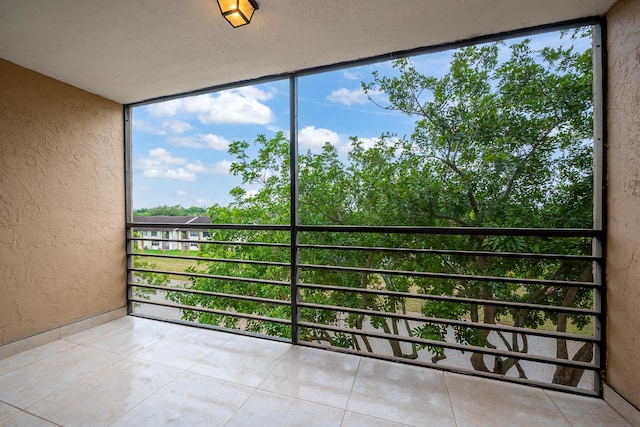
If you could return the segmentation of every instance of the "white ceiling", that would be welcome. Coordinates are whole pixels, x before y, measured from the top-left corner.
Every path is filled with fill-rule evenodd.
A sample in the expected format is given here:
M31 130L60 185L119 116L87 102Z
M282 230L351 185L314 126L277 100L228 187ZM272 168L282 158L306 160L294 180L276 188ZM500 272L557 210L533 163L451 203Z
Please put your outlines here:
M258 0L260 7L249 26L234 29L222 18L215 0L0 0L0 57L25 67L121 103L130 103L219 85L326 65L403 50L434 45L533 26L604 14L616 0Z

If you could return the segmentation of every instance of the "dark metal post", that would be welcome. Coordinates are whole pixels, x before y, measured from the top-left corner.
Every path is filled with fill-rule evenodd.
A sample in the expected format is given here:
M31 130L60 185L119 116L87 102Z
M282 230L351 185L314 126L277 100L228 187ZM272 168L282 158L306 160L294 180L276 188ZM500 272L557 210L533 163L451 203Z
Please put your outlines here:
M123 106L124 136L125 190L125 226L133 221L132 193L132 108L129 106ZM126 286L127 310L128 314L133 313L133 304L131 300L132 295L131 290L128 284L133 282L133 273L131 270L134 266L133 256L126 256L126 266L127 270L125 288ZM126 227L125 253L133 253L134 247L134 242L129 239L133 238L133 228Z
M592 255L599 257L599 261L594 262L593 271L594 283L602 285L594 289L594 310L601 314L594 319L594 336L600 340L594 347L594 363L600 367L600 371L594 375L594 391L602 396L603 391L601 374L604 369L605 341L606 296L605 259L606 229L606 199L605 195L606 189L605 138L606 134L605 105L605 53L603 23L593 25L592 40L593 69L594 135L593 167L594 171L593 193L593 229L602 232L598 237L593 239Z
M297 132L298 124L297 120L298 114L298 105L297 101L298 97L297 77L293 75L289 77L290 82L289 89L290 105L290 231L291 284L291 322L292 344L298 344L299 336L298 283L298 267L299 259L298 236L299 217L298 204L298 153Z

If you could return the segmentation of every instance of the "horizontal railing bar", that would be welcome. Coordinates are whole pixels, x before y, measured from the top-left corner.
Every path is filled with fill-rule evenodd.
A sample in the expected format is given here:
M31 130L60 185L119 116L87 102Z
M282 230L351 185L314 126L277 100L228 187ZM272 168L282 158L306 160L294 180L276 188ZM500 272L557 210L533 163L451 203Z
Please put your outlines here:
M602 230L590 229L556 228L507 228L485 227L438 227L416 226L367 226L345 225L297 225L298 232L332 232L398 234L430 234L516 236L561 237L600 237L604 234ZM153 223L126 222L126 228L138 228L142 229L165 228L169 229L240 230L288 231L293 226L280 224L275 225L263 224L181 224L157 222Z
M298 232L345 232L349 233L414 234L477 235L510 236L527 236L550 237L599 237L603 235L603 231L592 229L576 229L564 228L560 229L552 228L505 228L483 227L432 227L410 226L362 226L340 225L298 225Z
M381 339L396 341L446 348L453 350L466 352L467 351L471 352L530 361L596 371L601 368L597 365L587 362L581 362L565 359L561 359L538 355L533 354L494 349L483 347L425 339L421 338L397 335L378 332L332 326L309 322L299 321L299 326L313 329L328 330L341 333L358 335Z
M383 247L351 246L308 244L298 244L299 249L339 250L410 253L421 254L473 256L512 258L521 258L580 261L600 261L602 257L590 255L554 254L541 253L477 251L434 249L410 248L403 247L399 248ZM142 241L146 242L153 241L162 242L206 244L236 246L250 246L290 248L290 244L286 243L250 242L231 241L205 240L172 239L149 237L135 237L126 239L129 241ZM144 253L136 252L136 255Z
M191 277L195 277L212 279L234 281L256 283L279 286L284 286L289 287L291 282L285 281L280 281L264 279L259 279L242 277L218 275L214 275L203 273L180 272L152 269L147 269L134 267L128 269L129 271L173 275L177 275Z
M299 307L304 307L313 309L326 310L382 317L421 322L422 323L435 323L450 326L455 326L468 328L527 335L589 343L598 343L599 339L593 336L573 334L568 333L535 329L498 324L492 324L451 319L438 318L387 312L364 309L339 306L331 306L313 303L299 302Z
M201 261L225 263L231 263L253 265L273 266L290 268L290 262L285 262L259 261L253 260L246 260L227 258L214 258L191 256L172 255L162 254L153 254L135 253L127 252L127 255L134 256L149 257L171 259L180 259Z
M126 241L146 241L144 242L152 241L165 242L188 243L210 244L215 245L242 246L251 246L274 247L290 248L290 244L286 243L251 242L231 241L209 240L172 239L151 237L129 237Z
M441 279L472 280L487 282L510 283L514 283L534 285L543 285L567 287L599 288L601 285L591 282L565 281L511 277L471 275L448 273L443 273L418 271L396 270L337 266L313 264L298 264L298 268L303 269L325 270L386 275L395 275Z
M494 300L490 300L449 296L445 296L426 294L413 294L401 292L390 291L361 288L355 288L315 284L309 284L301 282L297 284L301 288L317 289L337 291L363 293L390 296L402 297L434 301L453 302L463 304L470 304L496 306L519 309L531 309L543 311L551 311L559 313L565 313L600 317L601 312L586 309L570 307L556 306Z
M160 222L152 223L145 223L129 222L125 224L127 229L156 229L160 228L167 229L172 229L213 230L217 229L224 230L236 230L259 231L286 231L290 230L290 225L250 224L186 224L164 223Z
M504 252L480 251L451 250L437 249L426 249L377 247L355 246L323 245L317 244L300 244L297 246L301 249L352 250L357 251L388 252L393 252L423 254L448 255L475 256L514 258L555 259L579 261L597 261L601 259L600 257L587 255L556 254Z
M216 297L227 298L264 303L286 305L290 305L290 301L265 298L245 295L231 294L217 292L207 291L185 288L176 288L147 284L128 283L128 287L132 287L150 289L193 294Z
M477 251L434 249L377 247L357 246L323 245L315 244L298 244L299 249L341 250L408 253L423 254L468 256L481 257L522 258L537 259L580 261L601 261L602 257L590 255L554 254L541 253ZM207 240L172 239L149 237L144 237L138 238L127 238L128 241L142 241L147 242L151 241L162 242L207 244L235 246L250 246L284 248L289 249L291 244L285 243L251 242ZM136 252L136 256L144 252Z
M280 247L290 249L290 243L281 243L259 242L253 242L231 241L207 240L202 243L211 244L221 245L240 246L250 246L271 247Z
M197 307L186 305L148 300L141 298L133 297L128 300L134 302L166 307L181 309L204 312L208 313L254 320L291 325L291 320L287 319L274 318L238 312L231 312L222 310L212 309L205 307Z
M530 379L515 377L489 372L478 371L444 364L438 364L430 362L386 355L379 353L372 353L360 351L354 349L330 346L313 342L304 341L300 341L299 345L325 351L335 352L359 356L373 359L396 362L445 371L463 375L467 375L531 386L559 391L578 395L582 395L596 397L600 396L597 391L585 389L580 389L575 387L551 383L547 383Z
M304 288L363 293L411 298L436 301L452 302L464 304L473 304L495 306L520 309L531 309L543 311L551 311L559 313L564 313L584 315L598 316L600 313L591 310L569 307L542 305L514 302L445 296L425 294L412 294L400 292L377 290L362 288L353 288L314 284L309 284L301 282L297 286ZM130 268L129 271L162 274L175 275L213 279L266 284L280 286L290 286L290 282L262 279L258 279L230 276L215 275L200 273L177 272L164 270L137 268Z

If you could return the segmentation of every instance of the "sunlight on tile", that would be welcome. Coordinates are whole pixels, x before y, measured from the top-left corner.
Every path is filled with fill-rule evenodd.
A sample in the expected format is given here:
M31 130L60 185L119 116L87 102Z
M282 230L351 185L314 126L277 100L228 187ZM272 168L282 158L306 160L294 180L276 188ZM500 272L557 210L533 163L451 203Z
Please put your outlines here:
M61 352L69 349L75 346L75 344L59 340L37 347L4 359L0 359L0 375L16 369L20 368L49 357Z
M25 412L20 412L0 422L0 427L55 427L55 424L46 420L30 414Z
M632 427L629 423L603 400L595 398L587 398L575 395L546 390L545 392L553 402L560 410L573 426L577 426L588 425L594 427Z
M201 374L254 387L258 386L266 377L290 348L290 344L258 339L250 337L235 336L188 370L192 372Z
M329 352L316 349L301 347L294 347L286 355L277 366L259 387L261 389L297 398L341 408L346 408L360 358L349 355Z
M0 422L5 419L21 411L19 409L4 402L0 402Z
M410 426L407 424L402 424L366 415L348 411L345 411L341 427L369 427L373 426L378 427L403 427Z
M29 406L76 382L91 373L104 372L105 369L119 361L120 357L115 354L82 346L77 346L47 358L0 376L0 400L24 409Z
M129 360L125 360L109 369L97 372L90 378L75 384L28 408L30 412L64 426L75 426L82 427L92 425L107 425L143 401L181 373L179 371L159 365Z
M240 409L227 425L229 427L259 426L264 427L297 427L307 425L311 425L319 427L335 427L340 425L344 410L302 400L288 397L264 391L257 390Z
M198 426L223 426L234 414L253 392L252 388L196 374L190 373L185 373L165 386L152 396L111 425L115 427L136 426L171 426L180 425L193 427Z
M477 426L480 419L486 425L498 427L529 426L570 427L569 423L558 409L541 389L487 379L450 373L444 373L458 427Z
M0 426L150 426L312 426L357 427L458 426L631 427L628 423L603 400L556 392L509 383L316 349L279 342L127 316L0 361Z
M420 425L424 423L426 413L433 425L443 426L455 426L455 423L447 390L442 372L418 367L363 358L360 364L347 409L354 412L373 416L387 420L413 425Z

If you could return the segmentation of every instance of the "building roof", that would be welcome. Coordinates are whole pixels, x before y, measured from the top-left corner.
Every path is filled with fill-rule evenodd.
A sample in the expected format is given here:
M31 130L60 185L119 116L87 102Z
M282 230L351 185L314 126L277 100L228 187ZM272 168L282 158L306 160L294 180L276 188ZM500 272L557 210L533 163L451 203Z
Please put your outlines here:
M196 225L211 225L211 219L207 216L134 216L133 221L134 223L143 224L161 224L163 225L152 229L165 231L174 230L181 230L180 226L189 224ZM168 223L172 226L167 226Z

